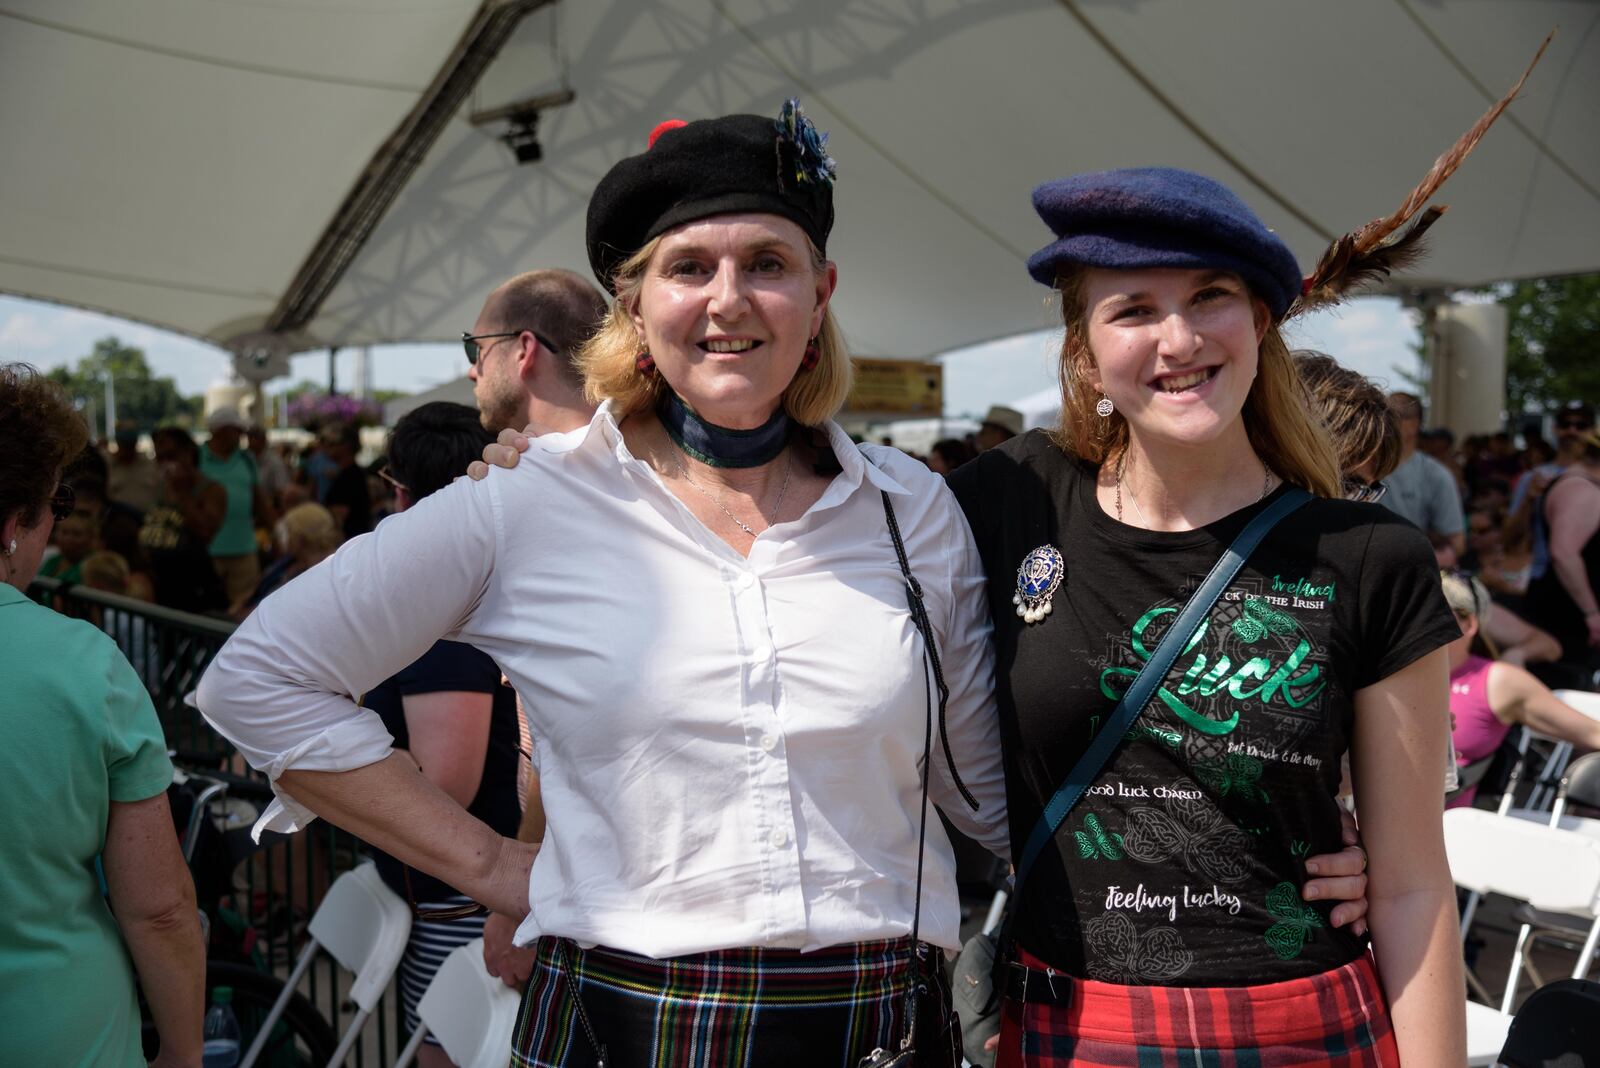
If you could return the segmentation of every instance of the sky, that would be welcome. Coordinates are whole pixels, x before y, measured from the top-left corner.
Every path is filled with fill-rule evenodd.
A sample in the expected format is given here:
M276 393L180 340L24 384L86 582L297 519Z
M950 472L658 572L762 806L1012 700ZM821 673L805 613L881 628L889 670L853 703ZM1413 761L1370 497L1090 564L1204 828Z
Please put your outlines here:
M184 336L102 314L0 295L0 362L23 361L45 370L74 364L90 352L96 340L110 335L144 350L155 374L172 377L183 395L201 395L209 385L227 380L228 358L222 350ZM1360 298L1339 309L1310 316L1292 325L1287 338L1290 346L1320 349L1391 389L1404 386L1403 371L1415 371L1418 362L1412 350L1418 336L1414 318L1392 298ZM1045 330L953 351L944 357L946 415L981 415L991 404L1008 404L1054 387L1053 354L1058 343L1056 333ZM465 374L465 360L458 345L393 345L371 350L372 388L418 392ZM302 379L327 381L327 353L315 352L293 357L291 377L268 384L270 394ZM356 354L346 349L338 358L337 378L342 392L354 386Z

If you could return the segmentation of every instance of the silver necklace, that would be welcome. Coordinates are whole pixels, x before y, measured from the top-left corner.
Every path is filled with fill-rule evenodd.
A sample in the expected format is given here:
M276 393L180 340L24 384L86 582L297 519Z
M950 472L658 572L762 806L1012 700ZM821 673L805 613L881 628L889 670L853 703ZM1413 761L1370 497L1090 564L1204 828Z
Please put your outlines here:
M752 539L757 538L757 532L741 520L733 513L714 495L695 480L690 473L680 454L679 459L679 472L688 483L710 501L742 531ZM789 481L792 468L792 458L793 454L791 449L786 457L784 475L773 511L770 526L777 521Z
M1115 477L1115 508L1117 522L1123 522L1122 494L1123 475L1126 457L1126 450L1119 456ZM1145 529L1154 529L1143 512L1130 485L1128 492L1129 498ZM1272 477L1271 471L1263 461L1264 483L1257 501L1263 500L1270 492Z

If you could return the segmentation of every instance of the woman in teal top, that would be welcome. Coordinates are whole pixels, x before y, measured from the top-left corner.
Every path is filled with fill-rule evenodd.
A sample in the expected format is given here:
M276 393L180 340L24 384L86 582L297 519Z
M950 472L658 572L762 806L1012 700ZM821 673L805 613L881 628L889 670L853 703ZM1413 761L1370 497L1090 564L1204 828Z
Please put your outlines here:
M102 631L31 602L24 591L36 572L55 520L72 512L72 492L59 480L63 463L83 449L87 430L59 388L24 365L0 365L0 649L0 982L0 1061L19 1065L142 1068L140 1019L134 983L138 972L162 1042L156 1066L200 1065L204 958L193 886L180 852L165 792L173 776L155 709L131 666ZM95 872L96 857L102 859L109 901Z

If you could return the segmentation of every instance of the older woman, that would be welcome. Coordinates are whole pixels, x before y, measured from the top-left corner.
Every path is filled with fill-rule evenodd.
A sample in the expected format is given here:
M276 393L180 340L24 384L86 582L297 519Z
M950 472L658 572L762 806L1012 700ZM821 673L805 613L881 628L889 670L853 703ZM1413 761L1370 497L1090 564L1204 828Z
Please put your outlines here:
M290 507L275 525L275 539L283 556L265 571L253 591L231 608L230 615L236 620L242 620L268 595L329 556L343 540L342 526L329 510L321 505L309 502Z
M31 602L24 592L38 568L54 522L72 513L73 494L60 480L63 464L83 448L87 430L60 388L22 365L0 365L0 643L0 802L6 814L0 826L0 1042L8 1064L144 1066L134 971L138 972L161 1042L157 1066L191 1066L200 1064L204 957L193 886L180 852L165 792L173 778L155 709L131 667L105 633ZM102 861L108 898L96 874L96 859Z
M830 419L847 394L850 367L829 310L837 273L823 253L833 220L833 170L809 124L791 107L781 122L745 114L665 128L646 153L621 161L598 186L587 221L590 259L616 301L581 358L600 409L586 428L537 439L517 470L442 488L265 600L222 651L200 686L200 707L255 765L270 772L281 800L266 823L289 829L317 812L500 912L526 916L520 937L539 942L513 1058L518 1065L593 1065L603 1048L618 1064L849 1066L906 1037L907 993L924 984L936 995L918 1020L917 1064L957 1063L942 978L909 937L954 948L959 924L952 854L937 820L922 818L925 731L939 726L928 768L930 796L966 834L1004 850L1004 804L981 571L952 496L926 467L888 448L856 448ZM441 637L476 645L499 663L527 705L550 827L540 850L501 838L418 774L374 716L350 701L425 653ZM896 540L919 583L944 669L938 690L924 668L925 646L908 604ZM947 756L954 751L970 805Z
M1195 587L1248 522L1295 485L1317 496L1269 532L1187 642L1165 681L1045 848L1017 900L1017 948L998 1063L1131 1065L1188 1058L1290 1065L1322 1063L1336 1047L1348 1065L1462 1063L1461 975L1453 895L1440 832L1439 768L1445 757L1446 644L1458 633L1440 596L1427 542L1400 519L1340 499L1340 467L1326 434L1309 409L1277 327L1302 290L1294 256L1230 191L1204 176L1159 167L1073 176L1036 189L1035 206L1056 238L1029 261L1032 275L1059 292L1066 331L1061 353L1062 424L1056 432L1033 431L989 452L951 476L990 576L1013 839L1018 848ZM1340 755L1349 748L1370 865L1370 918L1378 966L1350 929L1334 929L1322 901L1301 899L1306 854L1338 844ZM1054 553L1057 587L1042 596L1018 565Z

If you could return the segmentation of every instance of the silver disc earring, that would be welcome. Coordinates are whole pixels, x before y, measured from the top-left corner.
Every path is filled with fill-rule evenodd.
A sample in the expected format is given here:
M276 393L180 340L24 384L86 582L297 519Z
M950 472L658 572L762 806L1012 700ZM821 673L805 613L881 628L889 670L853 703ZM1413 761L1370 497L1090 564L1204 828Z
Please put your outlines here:
M13 555L17 550L17 542L14 537L10 542L9 547L7 551L7 555Z
M1108 397L1102 396L1096 404L1095 409L1096 414L1102 418L1107 418L1114 412L1114 406L1112 401Z

